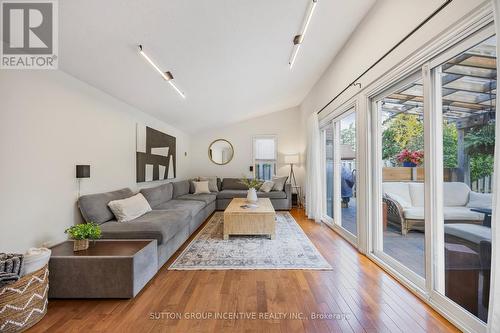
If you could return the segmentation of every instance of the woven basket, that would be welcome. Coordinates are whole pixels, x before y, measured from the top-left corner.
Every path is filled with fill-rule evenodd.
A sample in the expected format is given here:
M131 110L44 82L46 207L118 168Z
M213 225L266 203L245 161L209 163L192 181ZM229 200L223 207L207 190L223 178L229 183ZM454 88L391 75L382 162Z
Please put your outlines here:
M74 249L75 253L77 251L87 250L89 247L89 240L87 239L83 239L85 240L74 240Z
M0 288L0 332L22 332L34 325L43 318L47 310L48 299L47 301L49 283L48 274L48 265L31 274L21 277L17 282L9 284Z

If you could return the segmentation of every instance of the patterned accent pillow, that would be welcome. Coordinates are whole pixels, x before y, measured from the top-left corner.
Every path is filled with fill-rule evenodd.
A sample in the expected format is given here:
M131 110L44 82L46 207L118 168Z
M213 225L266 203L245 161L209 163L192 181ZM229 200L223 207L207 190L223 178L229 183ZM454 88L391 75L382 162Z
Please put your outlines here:
M288 178L288 176L281 177L273 176L272 180L274 184L273 188L271 189L274 191L282 191L284 190L284 186Z
M259 190L259 191L267 193L271 191L272 190L274 186L274 182L272 181L265 181L261 186Z

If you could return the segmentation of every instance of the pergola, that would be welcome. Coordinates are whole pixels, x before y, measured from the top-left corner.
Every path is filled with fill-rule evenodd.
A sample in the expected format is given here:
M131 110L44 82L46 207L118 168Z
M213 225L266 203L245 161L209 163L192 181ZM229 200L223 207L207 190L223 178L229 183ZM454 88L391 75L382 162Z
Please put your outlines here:
M451 59L446 62L438 68L441 82L441 97L443 117L447 121L455 124L458 131L458 169L454 173L454 180L468 182L469 164L464 142L465 135L470 128L483 125L495 119L497 78L496 63L496 36L491 38ZM418 115L423 118L423 83L420 79L387 96L382 103L382 111L386 112L389 119L401 113Z
M497 75L496 70L496 49L495 36L468 50L443 64L440 69L441 75L443 115L447 120L456 122L457 128L467 128L483 124L495 118ZM383 103L382 110L395 116L400 113L423 115L423 87L422 78L385 98Z

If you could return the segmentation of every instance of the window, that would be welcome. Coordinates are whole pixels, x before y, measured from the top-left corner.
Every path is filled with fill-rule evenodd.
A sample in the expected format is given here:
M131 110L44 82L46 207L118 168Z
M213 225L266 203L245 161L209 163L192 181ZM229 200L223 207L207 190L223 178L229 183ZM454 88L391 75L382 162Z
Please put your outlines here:
M277 143L276 136L259 136L253 139L254 172L255 178L263 180L270 180L276 174L277 162Z

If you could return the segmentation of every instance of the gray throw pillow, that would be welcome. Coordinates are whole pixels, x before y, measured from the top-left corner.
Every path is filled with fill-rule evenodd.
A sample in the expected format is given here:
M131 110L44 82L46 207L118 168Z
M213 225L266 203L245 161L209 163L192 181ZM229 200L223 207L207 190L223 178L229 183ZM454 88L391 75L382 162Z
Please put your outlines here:
M284 190L284 186L288 178L288 176L281 177L275 176L273 176L272 180L274 184L273 188L271 189L274 191L282 191Z

